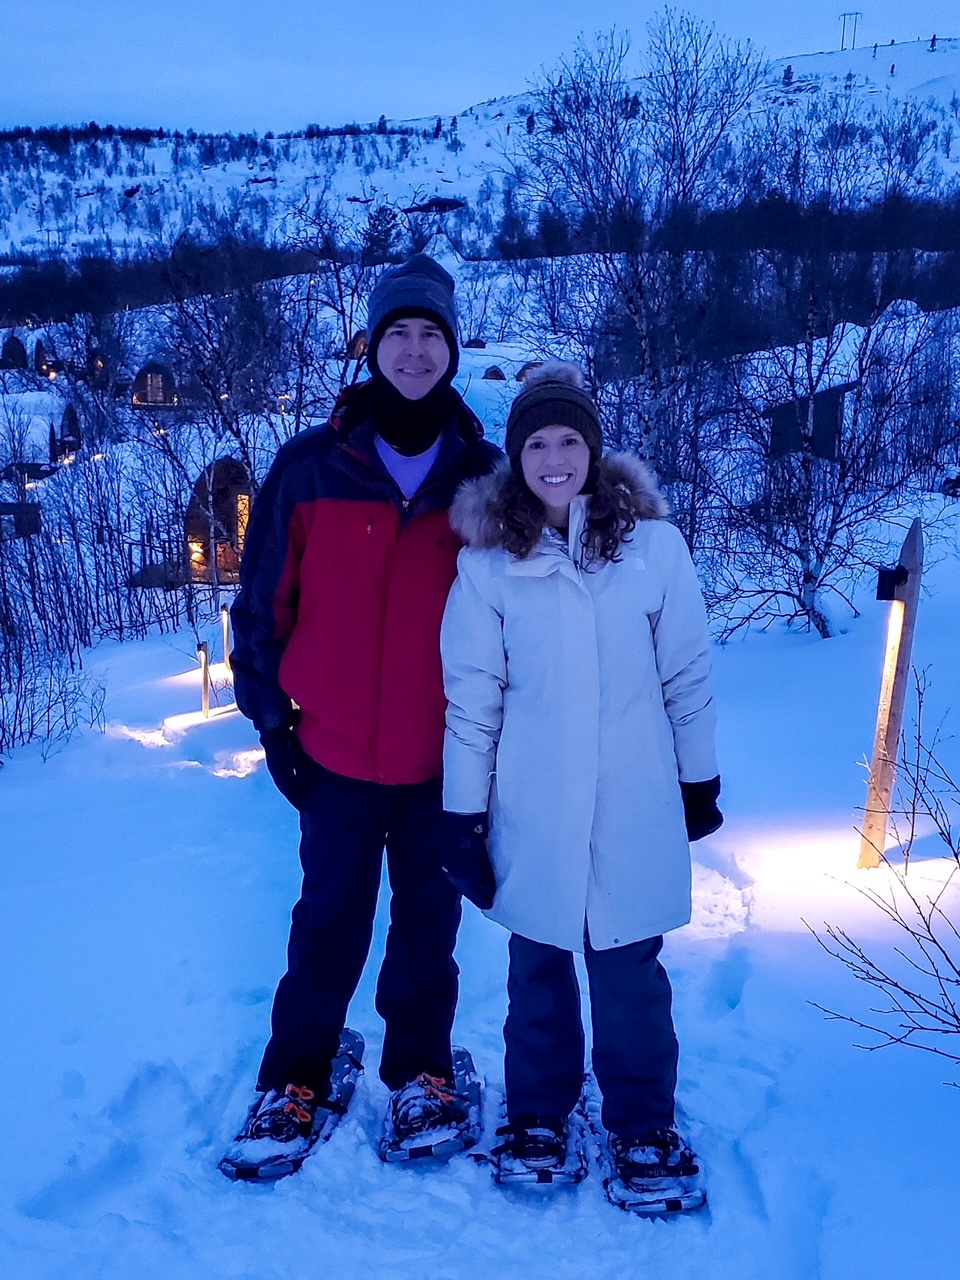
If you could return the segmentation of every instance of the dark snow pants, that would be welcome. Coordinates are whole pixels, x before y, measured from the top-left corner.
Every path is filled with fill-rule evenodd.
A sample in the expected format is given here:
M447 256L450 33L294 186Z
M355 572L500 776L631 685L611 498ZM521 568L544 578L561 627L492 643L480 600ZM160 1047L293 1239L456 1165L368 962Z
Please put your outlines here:
M286 973L279 983L272 1012L272 1034L259 1071L258 1088L284 1088L289 1083L305 1085L326 1097L332 1058L369 951L380 883L384 846L391 891L390 925L376 993L376 1009L386 1022L380 1076L390 1089L399 1088L422 1072L450 1077L452 1069L450 1037L458 993L458 970L453 954L461 913L460 897L442 871L442 807L440 779L420 784L389 786L346 778L319 767L300 816L303 881L301 896L293 910Z
M660 936L620 947L595 951L586 940L585 955L591 1003L593 1038L593 1068L602 1096L602 1123L608 1131L628 1138L645 1137L655 1129L673 1124L678 1052L671 1011L672 995L668 975L657 959L663 944ZM508 1116L513 1121L524 1115L567 1117L580 1096L584 1067L584 1036L580 1006L580 991L572 953L513 934L509 942L508 1011L504 1032L506 1045L505 1076Z

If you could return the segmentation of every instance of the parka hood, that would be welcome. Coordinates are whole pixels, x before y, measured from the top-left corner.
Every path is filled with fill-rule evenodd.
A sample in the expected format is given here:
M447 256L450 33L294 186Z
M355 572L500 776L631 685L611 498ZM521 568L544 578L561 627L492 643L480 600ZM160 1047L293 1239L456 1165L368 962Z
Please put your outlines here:
M510 474L510 463L505 460L488 474L465 482L459 489L450 510L450 524L468 546L480 549L494 549L502 546L502 530L494 514L494 507ZM599 462L599 468L608 480L628 493L632 503L632 513L638 521L664 519L669 515L669 506L650 469L633 454L619 452L606 454Z

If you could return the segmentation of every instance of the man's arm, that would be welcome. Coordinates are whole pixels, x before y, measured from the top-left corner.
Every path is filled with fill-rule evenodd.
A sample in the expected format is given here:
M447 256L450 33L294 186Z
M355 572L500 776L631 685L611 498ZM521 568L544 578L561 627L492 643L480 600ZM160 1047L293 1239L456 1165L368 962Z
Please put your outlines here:
M231 611L234 645L231 657L236 701L242 713L252 720L259 733L291 725L295 717L292 701L279 684L279 668L284 649L296 622L300 584L300 561L303 550L303 532L285 480L290 464L285 450L281 450L254 502L249 523L240 572L240 588Z

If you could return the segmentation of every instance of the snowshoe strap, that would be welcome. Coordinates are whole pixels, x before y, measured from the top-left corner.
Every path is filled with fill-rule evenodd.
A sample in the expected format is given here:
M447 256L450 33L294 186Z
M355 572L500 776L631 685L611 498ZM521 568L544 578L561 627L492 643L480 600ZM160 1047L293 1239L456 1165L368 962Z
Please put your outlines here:
M624 1181L686 1177L693 1177L699 1173L699 1167L696 1163L686 1162L670 1166L663 1164L637 1164L630 1162L621 1162L618 1167L618 1172Z
M505 1137L505 1141L491 1148L490 1155L496 1157L506 1154L519 1157L523 1145L531 1139L537 1144L541 1144L546 1149L555 1148L558 1155L562 1154L565 1149L564 1136L552 1124L531 1122L527 1123L515 1122L498 1127L495 1131L495 1137Z
M302 1125L312 1126L315 1112L315 1092L308 1087L288 1084L285 1090L285 1094L289 1100L284 1107L284 1111L293 1114ZM312 1108L309 1104L314 1104Z
M426 1097L435 1099L445 1104L453 1103L455 1096L454 1087L442 1077L430 1075L429 1073L423 1072L416 1078L416 1082L420 1084Z

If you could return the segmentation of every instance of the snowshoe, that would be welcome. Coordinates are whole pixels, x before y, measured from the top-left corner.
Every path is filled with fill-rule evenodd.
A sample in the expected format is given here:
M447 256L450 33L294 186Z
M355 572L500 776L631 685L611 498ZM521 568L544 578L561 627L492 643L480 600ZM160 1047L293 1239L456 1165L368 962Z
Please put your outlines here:
M316 1145L329 1139L345 1114L361 1073L364 1042L361 1034L345 1028L340 1037L338 1052L332 1064L330 1094L323 1102L318 1102L312 1090L290 1083L284 1091L272 1090L258 1093L240 1131L217 1166L224 1175L234 1181L274 1181L296 1172Z
M572 1125L559 1117L521 1116L516 1121L500 1126L495 1135L504 1139L489 1152L493 1165L493 1181L502 1187L578 1185L587 1174L587 1163L579 1124L575 1116Z
M610 1203L623 1210L642 1216L667 1216L699 1208L707 1201L698 1158L673 1127L662 1128L637 1140L607 1133L600 1124L598 1103L592 1094L582 1099L581 1110L593 1140L605 1194Z
M700 1208L707 1199L700 1178L700 1167L696 1157L674 1128L663 1128L639 1141L628 1140L614 1135L609 1136L608 1155L601 1155L601 1163L606 1165L603 1181L606 1194L611 1203L624 1210L645 1216L666 1215Z
M381 1159L390 1163L424 1159L447 1160L456 1153L474 1147L480 1136L481 1085L471 1055L463 1047L453 1047L454 1080L450 1081L424 1073L391 1095L378 1150Z

